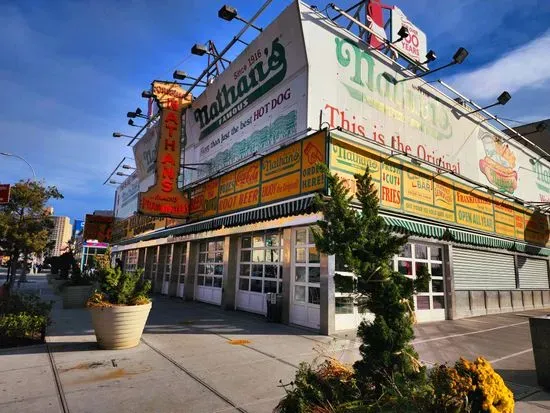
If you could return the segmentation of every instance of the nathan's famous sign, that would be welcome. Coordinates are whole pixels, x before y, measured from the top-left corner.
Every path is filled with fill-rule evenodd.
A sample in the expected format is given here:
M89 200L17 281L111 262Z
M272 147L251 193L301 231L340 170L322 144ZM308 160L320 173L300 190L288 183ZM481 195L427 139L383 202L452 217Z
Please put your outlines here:
M160 131L157 146L156 177L155 184L145 192L139 194L138 212L150 216L162 216L178 218L187 217L189 212L189 200L178 188L178 178L180 171L181 159L182 114L184 109L191 105L192 96L184 90L177 84L168 82L154 81L152 85L152 93L159 106L160 116Z
M243 74L237 78L236 85L228 86L224 84L216 91L216 100L194 110L195 121L199 122L201 130L200 140L218 127L237 114L243 109L269 91L286 77L287 64L284 46L275 38L272 42L271 49L257 50L253 56L252 64L248 67L242 67Z

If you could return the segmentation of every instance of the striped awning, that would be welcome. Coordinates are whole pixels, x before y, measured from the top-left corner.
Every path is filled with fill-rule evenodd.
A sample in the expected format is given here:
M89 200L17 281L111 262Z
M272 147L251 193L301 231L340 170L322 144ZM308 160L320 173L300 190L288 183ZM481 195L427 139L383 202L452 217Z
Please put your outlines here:
M430 224L391 216L382 215L382 217L392 231L406 234L439 239L442 238L445 232L445 228L440 226Z
M117 245L125 245L143 241L171 236L178 236L185 235L218 229L224 227L231 227L264 221L275 219L283 217L313 212L313 194L306 197L291 200L244 211L210 219L166 229L160 230L117 243Z
M540 247L523 243L519 242L515 242L514 244L514 248L516 251L530 254L546 256L550 256L550 249L544 247Z
M458 230L454 229L449 229L449 231L452 236L452 240L459 243L482 246L487 247L505 249L511 249L515 243L513 241L500 238Z

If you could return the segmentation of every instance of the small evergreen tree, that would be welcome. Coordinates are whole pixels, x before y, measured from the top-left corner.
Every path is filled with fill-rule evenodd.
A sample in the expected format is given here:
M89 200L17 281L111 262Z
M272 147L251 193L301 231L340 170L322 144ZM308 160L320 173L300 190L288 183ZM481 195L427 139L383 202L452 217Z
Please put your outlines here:
M413 295L418 288L426 288L429 278L427 270L422 270L414 281L392 270L392 259L407 242L407 237L393 234L379 215L379 201L368 168L363 175L355 175L357 186L356 196L360 210L352 205L353 197L338 177L325 170L328 180L330 197L316 196L315 205L325 218L318 222L318 229L313 230L317 249L323 253L337 256L357 278L355 285L357 304L374 315L374 322L363 321L357 332L363 343L360 348L362 359L355 363L356 378L366 400L377 400L390 405L398 399L414 397L413 392L423 390L426 376L424 369L417 360L418 356L410 343L414 336L413 330L414 312Z

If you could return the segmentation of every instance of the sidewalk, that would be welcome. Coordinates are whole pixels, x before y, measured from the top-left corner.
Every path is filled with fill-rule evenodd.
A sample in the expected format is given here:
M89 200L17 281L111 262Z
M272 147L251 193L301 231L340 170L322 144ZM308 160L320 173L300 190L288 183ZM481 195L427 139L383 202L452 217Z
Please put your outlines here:
M133 349L118 351L98 350L89 315L85 309L62 310L58 297L52 295L44 277L31 277L32 283L22 284L21 289L40 291L44 299L57 299L52 315L54 322L49 331L46 345L0 351L0 412L133 412L271 412L284 393L279 382L290 383L300 362L313 360L321 352L347 362L352 362L360 356L354 334L331 337L317 335L305 330L278 324L268 324L262 317L240 312L228 312L206 304L156 297L140 346ZM498 315L417 326L416 346L423 361L430 363L457 359L456 355L484 354L493 361L518 398L525 398L516 403L516 412L548 412L550 408L550 394L541 391L536 385L532 352L525 351L529 338L524 318L513 315Z

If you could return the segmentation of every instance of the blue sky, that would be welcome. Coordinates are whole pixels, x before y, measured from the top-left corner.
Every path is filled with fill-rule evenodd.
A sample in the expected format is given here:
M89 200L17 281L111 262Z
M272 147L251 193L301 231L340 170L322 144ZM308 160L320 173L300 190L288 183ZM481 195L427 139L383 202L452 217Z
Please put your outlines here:
M220 50L241 27L241 23L220 21L216 13L223 2L211 0L129 0L45 1L0 1L0 36L3 40L0 52L0 88L3 97L0 101L0 151L14 153L24 157L34 166L38 177L59 188L66 198L53 203L56 214L78 219L95 209L112 209L115 187L101 185L123 156L133 156L125 138L116 139L111 136L114 131L132 134L138 130L126 125L126 112L146 104L139 94L155 79L170 79L175 67L198 75L207 59L189 55L191 44L212 39ZM502 90L508 90L513 96L509 104L494 111L501 116L528 122L550 117L550 0L447 0L397 0L392 3L400 7L412 21L427 33L429 47L436 51L440 62L447 61L459 46L465 46L471 53L464 64L437 75L480 103L491 103ZM0 157L0 182L13 182L30 176L30 170L24 163L14 158ZM260 25L266 26L290 1L274 0L259 20ZM239 0L231 2L245 18L252 16L261 2ZM338 1L343 8L354 1ZM324 2L314 2L321 10L326 6Z

